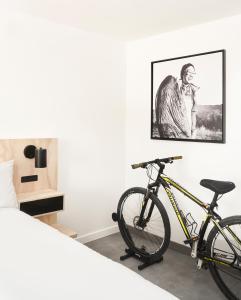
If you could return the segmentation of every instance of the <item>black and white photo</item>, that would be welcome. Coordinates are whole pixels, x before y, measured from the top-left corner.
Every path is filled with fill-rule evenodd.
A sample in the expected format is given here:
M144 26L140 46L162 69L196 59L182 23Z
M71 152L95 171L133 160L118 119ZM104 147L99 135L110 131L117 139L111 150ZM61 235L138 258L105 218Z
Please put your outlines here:
M216 51L168 59L152 62L152 93L151 105L152 109L151 114L151 139L157 139L208 142L225 143L225 76L225 50Z

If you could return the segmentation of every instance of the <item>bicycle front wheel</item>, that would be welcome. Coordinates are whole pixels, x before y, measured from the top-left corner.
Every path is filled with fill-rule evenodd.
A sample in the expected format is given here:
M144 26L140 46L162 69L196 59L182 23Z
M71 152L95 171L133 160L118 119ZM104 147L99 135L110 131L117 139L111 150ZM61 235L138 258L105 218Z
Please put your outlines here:
M222 261L224 263L213 262L215 261L209 263L209 268L212 276L218 286L227 298L233 300L241 300L241 260L240 262L241 254L241 216L234 216L222 220L219 224L222 228L225 235L231 243L231 247L227 242L225 238L217 228L216 226L212 229L208 237L207 242L207 252L209 256L216 260ZM239 257L237 257L232 249L233 248Z
M118 206L117 212L119 229L122 236L128 247L136 253L148 258L158 259L162 256L168 247L170 240L170 225L168 216L164 207L158 198L150 192L147 198L147 190L139 187L128 189L121 197Z

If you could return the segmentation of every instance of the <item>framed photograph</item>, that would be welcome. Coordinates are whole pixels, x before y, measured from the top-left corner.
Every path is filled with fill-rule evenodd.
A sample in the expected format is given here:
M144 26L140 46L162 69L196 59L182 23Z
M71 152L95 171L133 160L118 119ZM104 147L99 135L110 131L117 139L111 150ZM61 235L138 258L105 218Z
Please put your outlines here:
M215 51L156 61L151 63L151 83L152 87L151 94L151 137L152 139L200 142L225 143L225 49Z

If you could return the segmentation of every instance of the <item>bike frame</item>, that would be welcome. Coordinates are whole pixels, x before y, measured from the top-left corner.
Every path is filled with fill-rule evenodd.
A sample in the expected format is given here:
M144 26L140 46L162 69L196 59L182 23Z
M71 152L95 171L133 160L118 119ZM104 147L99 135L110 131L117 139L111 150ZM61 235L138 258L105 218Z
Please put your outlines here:
M235 255L235 260L241 261L241 259L230 241L222 228L219 224L221 218L214 210L214 206L207 204L203 202L188 191L180 185L166 175L162 174L164 166L160 166L159 174L155 182L148 185L148 192L152 192L153 194L157 196L160 186L163 186L171 203L177 217L185 235L187 240L184 242L189 244L191 248L194 241L198 239L197 252L197 257L204 260L209 262L213 262L228 266L231 266L240 270L240 268L226 262L220 259L215 259L207 255L205 251L204 243L204 237L209 223L212 221L224 238L234 253ZM191 200L204 209L207 215L205 221L203 222L198 235L194 237L191 236L183 218L182 214L174 195L171 189L172 186L185 196ZM241 246L241 242L232 230L228 228L229 233L236 239ZM150 208L146 222L150 219L154 207L154 205ZM142 210L140 217L142 220L146 207L146 203L145 203ZM216 201L218 196L215 193Z

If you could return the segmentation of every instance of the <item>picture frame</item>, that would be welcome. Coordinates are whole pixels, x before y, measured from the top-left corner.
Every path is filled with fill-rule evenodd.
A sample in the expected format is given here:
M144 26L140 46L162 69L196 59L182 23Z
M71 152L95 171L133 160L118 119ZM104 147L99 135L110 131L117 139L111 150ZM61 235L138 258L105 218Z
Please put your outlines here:
M151 62L151 139L160 140L219 143L226 143L226 57L226 51L223 49L208 52L160 60Z

